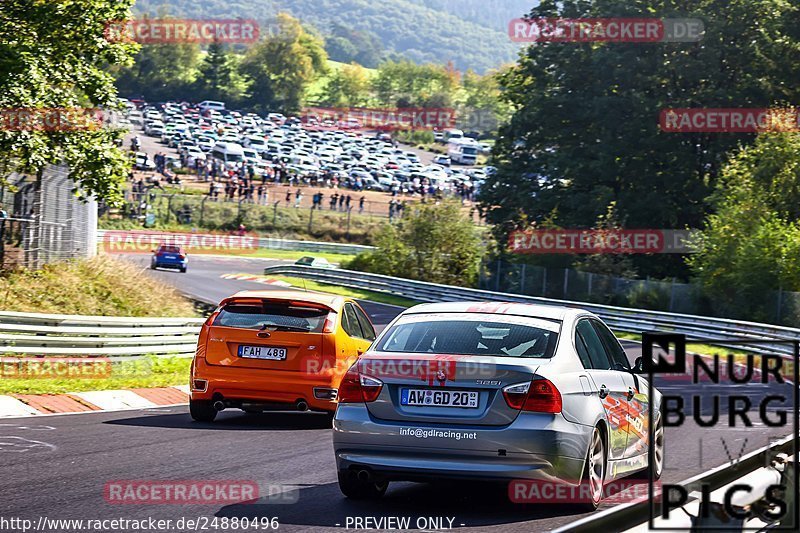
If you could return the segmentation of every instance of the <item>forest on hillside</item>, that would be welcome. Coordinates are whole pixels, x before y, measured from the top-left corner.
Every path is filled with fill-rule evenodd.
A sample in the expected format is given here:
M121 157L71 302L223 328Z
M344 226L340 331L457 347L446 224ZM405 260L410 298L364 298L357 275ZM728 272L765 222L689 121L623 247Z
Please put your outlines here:
M452 64L459 70L471 69L482 73L516 60L519 46L511 42L507 33L508 20L522 15L533 2L529 0L385 0L378 2L367 0L138 0L135 9L140 13L159 14L197 18L253 18L266 25L279 12L286 12L316 29L324 37L331 37L328 52L333 59L344 62L356 61L368 67L375 67L382 59L408 59L418 63Z

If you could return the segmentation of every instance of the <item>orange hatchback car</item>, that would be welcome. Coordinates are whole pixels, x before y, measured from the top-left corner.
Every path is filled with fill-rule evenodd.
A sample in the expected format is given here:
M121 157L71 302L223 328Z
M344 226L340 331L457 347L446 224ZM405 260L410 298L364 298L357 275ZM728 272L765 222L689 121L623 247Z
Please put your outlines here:
M191 369L191 388L190 411L193 420L211 422L219 411L228 408L237 408L249 412L261 412L266 410L335 411L337 390L342 377L359 355L365 352L375 338L375 330L368 316L354 300L341 296L295 291L243 291L225 299L203 325Z

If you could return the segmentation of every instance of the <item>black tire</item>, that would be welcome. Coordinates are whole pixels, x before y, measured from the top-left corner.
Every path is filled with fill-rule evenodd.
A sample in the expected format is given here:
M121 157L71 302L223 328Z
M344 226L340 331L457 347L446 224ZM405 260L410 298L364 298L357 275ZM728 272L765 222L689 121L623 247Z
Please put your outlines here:
M656 481L662 478L664 462L664 435L663 416L661 412L658 412L654 431L654 442L655 446L654 455L656 459L656 465L650 464L649 457L649 447L648 450L648 467L637 472L630 477L637 479L641 479L648 480L650 476L650 471L653 470L653 480ZM648 436L649 439L649 431Z
M187 272L187 268L185 267L181 268L180 271L181 273L185 273Z
M604 494L604 484L606 469L607 457L605 447L605 441L602 433L598 427L595 427L588 447L584 470L579 493L582 500L574 505L575 510L581 512L592 512L596 510L602 501ZM597 484L599 480L599 494Z
M348 471L342 471L338 472L338 481L341 492L349 499L358 500L372 500L381 498L385 493L388 487L388 481L366 481L359 480L355 471L350 470Z
M189 404L191 417L196 421L201 422L213 422L217 414L217 412L210 400L190 400Z
M663 422L663 417L661 411L659 413L655 428L656 454L660 453L660 463L658 468L653 473L654 480L659 480L662 476L664 468L664 444L665 434Z
M153 270L155 270L157 267L155 263L151 263L151 267L149 267Z

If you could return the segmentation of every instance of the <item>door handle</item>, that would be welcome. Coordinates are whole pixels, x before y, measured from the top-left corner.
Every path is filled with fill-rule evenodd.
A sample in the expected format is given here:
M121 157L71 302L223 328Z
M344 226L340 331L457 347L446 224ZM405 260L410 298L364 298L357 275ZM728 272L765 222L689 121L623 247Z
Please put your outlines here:
M609 391L608 387L604 384L600 386L599 391L599 395L600 399L604 399L605 398L609 395Z
M629 387L627 395L627 400L630 400L634 398L635 394L635 392L633 388L631 387Z

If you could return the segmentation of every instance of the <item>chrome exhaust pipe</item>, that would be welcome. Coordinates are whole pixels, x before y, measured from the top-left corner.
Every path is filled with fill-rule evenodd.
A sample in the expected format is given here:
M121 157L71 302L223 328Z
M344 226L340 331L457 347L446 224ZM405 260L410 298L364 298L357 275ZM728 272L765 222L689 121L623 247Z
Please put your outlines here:
M303 412L308 411L309 407L306 401L301 400L297 402L296 406L297 410Z
M370 471L365 469L364 469L357 471L357 479L362 482L368 482L371 480L372 476Z
M222 411L225 409L225 405L223 401L218 400L213 403L213 408L217 411Z

